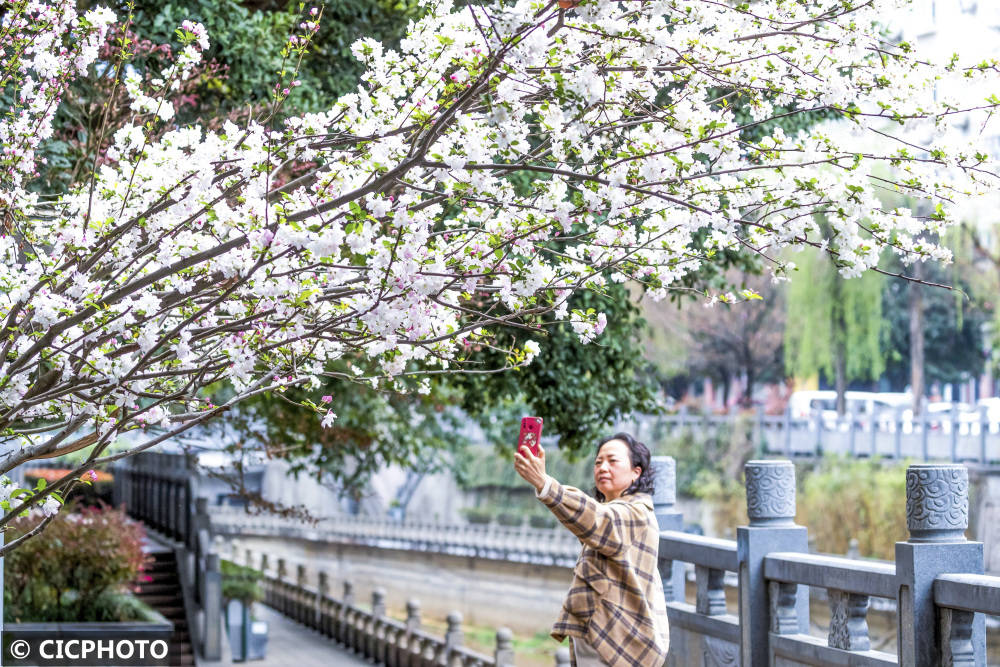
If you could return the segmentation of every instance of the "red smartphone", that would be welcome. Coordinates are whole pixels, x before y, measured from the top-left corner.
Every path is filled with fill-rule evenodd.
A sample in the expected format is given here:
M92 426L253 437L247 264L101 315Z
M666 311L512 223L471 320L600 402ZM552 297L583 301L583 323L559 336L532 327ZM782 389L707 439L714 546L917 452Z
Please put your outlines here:
M518 451L524 445L536 456L540 456L540 440L542 433L543 419L538 417L522 417L518 445Z

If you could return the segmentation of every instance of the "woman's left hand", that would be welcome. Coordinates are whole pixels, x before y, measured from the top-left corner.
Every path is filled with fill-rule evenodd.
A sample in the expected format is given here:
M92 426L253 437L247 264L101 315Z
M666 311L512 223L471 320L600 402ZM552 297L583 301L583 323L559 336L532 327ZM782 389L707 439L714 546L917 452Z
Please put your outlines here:
M544 450L539 445L539 456L536 457L527 446L522 446L514 455L514 466L516 471L521 477L535 488L536 492L541 491L547 477L545 470L545 455Z

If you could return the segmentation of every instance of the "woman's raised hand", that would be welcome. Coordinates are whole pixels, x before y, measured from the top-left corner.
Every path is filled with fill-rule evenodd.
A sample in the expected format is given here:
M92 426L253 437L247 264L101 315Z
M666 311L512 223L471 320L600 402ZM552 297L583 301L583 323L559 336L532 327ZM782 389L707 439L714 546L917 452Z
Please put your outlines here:
M544 450L539 444L539 456L535 456L527 446L522 446L514 455L514 466L516 471L521 477L535 488L536 492L541 490L545 483L547 476L545 470L545 455Z

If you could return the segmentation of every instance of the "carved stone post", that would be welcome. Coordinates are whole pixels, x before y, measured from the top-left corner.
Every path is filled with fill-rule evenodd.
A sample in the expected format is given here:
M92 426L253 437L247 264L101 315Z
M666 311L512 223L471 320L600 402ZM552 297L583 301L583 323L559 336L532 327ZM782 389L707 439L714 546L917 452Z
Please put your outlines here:
M959 464L913 464L906 472L906 509L909 541L896 543L896 570L898 581L898 652L900 665L926 667L943 664L945 643L950 639L940 634L933 592L933 580L942 573L982 574L984 570L983 543L967 541L964 534L968 526L968 469ZM982 614L976 614L971 627L971 647L977 667L985 665L985 622ZM946 609L942 609L941 626L950 628L954 620Z
M406 613L407 615L405 623L407 632L411 633L419 631L421 628L421 606L419 600L412 599L407 601L406 606Z
M206 555L206 571L203 576L203 590L202 609L203 613L202 646L202 657L208 661L219 661L221 656L222 589L219 556L213 553Z
M457 611L452 611L446 616L447 628L445 635L444 664L451 665L454 663L453 656L453 651L463 645L464 641L464 634L461 628L461 624L463 620L461 613Z
M421 630L421 606L419 600L415 599L409 599L406 604L405 636L401 641L401 649L400 653L403 657L402 663L404 667L409 667L418 664L414 662L419 653L416 649L418 645L418 641L413 634Z
M377 586L372 592L372 620L368 629L366 641L366 654L377 664L381 663L384 652L380 640L380 632L381 622L386 613L385 597L386 593L385 589Z
M339 630L338 639L350 649L352 646L353 635L349 624L352 617L351 612L351 608L354 604L354 590L353 583L346 580L343 584L343 595L342 604L338 620Z
M329 578L328 572L322 571L318 572L317 595L315 599L315 626L322 635L330 636L330 629L327 616L325 612L327 608L326 603L330 591Z
M503 627L498 629L496 636L496 647L494 653L494 662L497 667L514 667L514 652L512 644L513 633L510 629Z
M311 606L306 604L308 599L306 567L303 563L296 566L296 582L293 596L294 606L293 610L294 614L293 618L300 623L307 623L307 615L311 610Z
M791 461L750 461L745 466L746 488L749 525L737 528L737 544L739 587L739 609L741 644L741 665L769 665L769 632L771 628L768 590L763 573L763 562L766 555L773 552L808 552L808 538L806 528L794 524L796 509L795 469ZM809 622L808 591L804 586L795 591L795 615L800 633L808 633ZM792 619L784 619L786 627Z
M285 579L287 575L287 566L285 558L278 558L277 563L276 577L277 581L276 591L277 593L277 608L282 614L287 615L288 611L287 600L288 602L288 592Z
M660 531L670 530L683 531L683 515L675 510L676 496L676 464L674 458L667 456L652 457L652 464L654 472L654 510ZM678 600L683 601L685 592L684 564L666 559L659 559L659 570L663 585L666 601Z

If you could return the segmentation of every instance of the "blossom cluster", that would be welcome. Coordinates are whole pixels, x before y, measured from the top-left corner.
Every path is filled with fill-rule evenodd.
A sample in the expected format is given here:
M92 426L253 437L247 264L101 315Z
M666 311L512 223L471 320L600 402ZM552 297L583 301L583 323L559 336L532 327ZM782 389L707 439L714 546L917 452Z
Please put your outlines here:
M71 79L84 74L94 61L111 25L115 19L114 13L103 7L93 8L81 16L71 0L46 1L42 0L22 0L0 14L0 61L0 84L16 93L0 121L0 209L17 210L36 200L23 189L31 179L38 174L39 165L36 151L41 143L52 136L54 118L66 86Z
M988 117L998 103L996 63L928 62L909 45L888 43L876 23L887 2L766 0L735 6L708 0L585 1L567 10L530 1L458 8L437 0L395 51L367 37L352 48L368 69L357 90L333 102L329 110L273 124L174 127L154 140L139 123L117 129L109 163L54 204L40 206L17 178L3 196L28 214L19 232L0 236L0 419L10 449L0 471L33 457L84 445L101 447L122 433L152 424L163 430L147 446L228 409L205 402L199 391L216 381L230 382L237 399L298 384L316 387L335 361L351 360L345 378L376 383L462 368L465 350L489 339L491 328L550 311L586 341L598 337L607 323L603 313L570 311L567 300L575 290L634 280L660 298L722 252L755 253L781 272L780 248L815 245L832 254L847 277L874 268L885 250L911 262L948 256L934 241L960 202L996 186L995 167L981 148L949 138L962 123ZM40 47L55 64L34 65L62 80L84 71L108 22L107 10L95 10L80 40L58 39ZM6 148L31 128L50 127L59 84L41 105L23 77L24 128L0 135ZM887 189L926 203L927 216L882 206L878 196ZM177 31L193 62L208 45L203 28L188 22ZM126 83L140 113L161 108L162 93ZM802 131L785 133L781 123L798 115L810 119ZM511 364L528 363L540 349L511 350ZM32 153L20 150L18 174L33 173ZM66 5L37 2L34 16ZM73 34L47 13L51 31ZM312 11L301 34L315 33ZM337 415L322 407L325 425Z

